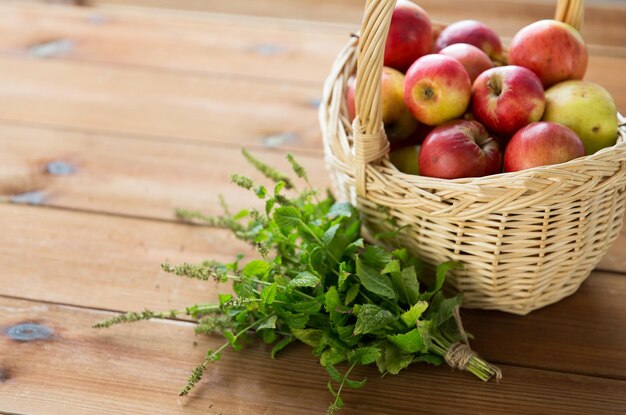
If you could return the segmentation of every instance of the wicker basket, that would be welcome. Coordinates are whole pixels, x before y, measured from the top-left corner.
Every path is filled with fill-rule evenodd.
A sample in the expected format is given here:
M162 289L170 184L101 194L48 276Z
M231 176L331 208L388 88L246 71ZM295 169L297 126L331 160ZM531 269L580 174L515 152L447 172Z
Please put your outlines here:
M320 120L324 138L325 158L338 198L356 203L363 216L366 232L377 232L385 229L389 216L404 228L397 241L417 253L430 266L448 260L460 261L466 266L449 277L451 287L463 293L465 307L495 309L522 315L557 301L575 292L618 236L623 221L626 180L626 131L623 118L619 116L621 126L617 144L591 155L562 164L478 178L447 180L403 174L390 163L388 157L389 145L382 127L380 85L384 48L395 0L368 0L359 39L354 37L337 58L325 86L320 112ZM583 1L558 1L557 18L579 28L582 22ZM349 118L344 95L347 80L357 71L356 105L357 116L353 123Z

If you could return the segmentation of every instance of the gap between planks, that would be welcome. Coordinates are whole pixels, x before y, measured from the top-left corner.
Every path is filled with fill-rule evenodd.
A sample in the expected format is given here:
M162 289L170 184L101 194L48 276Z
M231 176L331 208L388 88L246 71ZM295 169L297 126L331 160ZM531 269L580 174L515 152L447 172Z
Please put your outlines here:
M268 347L258 344L240 353L228 353L220 363L211 366L192 398L187 400L184 408L176 401L175 392L183 384L191 369L202 357L206 349L222 342L214 336L195 337L189 328L156 321L116 327L101 332L90 329L91 321L100 319L102 313L51 306L44 313L39 302L0 299L0 304L14 311L2 315L2 323L9 326L25 321L36 322L53 331L55 337L45 340L16 344L0 337L0 347L5 347L5 364L11 377L0 389L4 408L21 412L39 412L44 395L47 409L64 407L66 414L143 413L211 413L270 413L275 414L322 413L328 398L324 386L327 376L306 347L298 345L284 351L276 363L268 358ZM438 368L417 365L397 376L378 377L373 368L359 369L355 376L371 378L368 387L346 394L347 414L398 414L419 407L431 414L460 413L474 414L525 413L555 413L566 408L570 414L612 414L624 405L624 396L619 394L626 383L618 380L503 365L504 379L500 384L479 382L468 374L453 372L444 367ZM34 353L41 358L32 360L24 357ZM421 393L414 393L417 386Z

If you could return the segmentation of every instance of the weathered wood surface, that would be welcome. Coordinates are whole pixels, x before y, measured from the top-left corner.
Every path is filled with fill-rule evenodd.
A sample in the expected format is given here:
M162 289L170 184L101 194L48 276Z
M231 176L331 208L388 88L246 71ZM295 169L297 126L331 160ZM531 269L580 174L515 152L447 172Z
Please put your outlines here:
M40 414L95 415L127 413L137 414L322 414L327 404L326 374L304 346L287 349L274 361L268 358L269 348L259 345L238 353L225 353L221 362L210 367L192 397L185 399L175 396L188 375L189 369L202 359L206 349L221 344L217 338L194 337L191 324L182 322L147 322L113 328L103 332L90 329L91 324L112 315L106 312L0 297L1 355L0 365L5 379L0 385L0 400L3 411L20 414ZM482 383L465 374L453 372L443 367L416 366L397 376L378 377L374 367L359 371L354 376L368 376L369 383L366 388L346 394L347 414L411 414L416 412L434 414L568 413L574 415L617 414L626 404L623 392L626 381L504 365L502 383ZM26 322L38 325L28 337L37 339L20 341L15 327Z
M217 293L228 289L211 282L190 281L166 274L158 269L161 262L198 262L205 259L231 260L236 252L254 255L252 248L235 240L228 232L209 228L68 211L6 205L0 205L0 216L7 219L3 231L6 238L14 242L0 253L3 271L0 275L0 295L106 310L140 310L145 307L157 310L181 309L192 304L216 302ZM525 317L473 310L464 311L468 330L475 335L477 348L487 359L514 365L590 375L601 375L626 380L626 355L622 352L626 340L626 330L616 330L616 326L605 322L626 322L626 277L596 271L583 286L579 294ZM33 252L38 253L36 262L28 261ZM580 326L584 321L585 335L581 337Z
M176 392L207 349L220 343L219 338L194 338L189 321L149 322L97 332L89 326L114 311L145 308L170 309L216 298L216 284L185 280L162 273L159 263L232 258L236 252L253 252L222 230L173 223L172 207L190 207L218 214L217 193L224 193L235 209L256 202L253 195L244 196L227 182L234 170L257 177L239 155L241 145L255 149L257 155L288 170L283 158L285 148L296 152L317 185L327 185L315 112L322 82L335 55L360 20L362 0L195 1L93 0L96 8L54 7L20 1L0 3L0 200L37 205L0 204L0 267L0 414L175 414L292 414L323 413L329 397L325 389L326 375L304 346L288 350L280 361L270 361L263 345L242 353L229 353L208 374L191 399L177 399ZM372 369L360 372L371 379L368 388L347 395L348 414L469 413L527 413L616 414L626 408L626 324L626 279L623 275L595 271L576 295L525 317L473 310L464 311L467 328L476 336L475 349L504 368L504 382L483 384L466 375L442 368L416 367L402 375L381 380ZM588 77L612 91L622 112L626 112L624 5L589 2L584 33L593 50ZM507 37L529 22L553 14L553 1L421 1L437 20L452 21L463 17L483 19ZM53 331L52 338L35 341L15 341L15 325L32 322ZM605 269L626 271L626 231L600 266ZM148 5L199 10L207 13L129 7Z

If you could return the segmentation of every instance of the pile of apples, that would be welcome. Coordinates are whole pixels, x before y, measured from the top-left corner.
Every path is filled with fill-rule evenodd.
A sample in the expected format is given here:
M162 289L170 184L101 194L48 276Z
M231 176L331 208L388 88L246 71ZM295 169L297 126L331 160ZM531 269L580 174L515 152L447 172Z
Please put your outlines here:
M409 0L398 0L392 18L386 45L382 78L382 110L386 133L392 147L391 160L402 172L446 179L482 176L565 162L593 153L616 143L618 128L617 111L613 99L605 89L594 83L582 81L587 67L588 53L584 40L575 28L556 20L542 20L524 27L512 38L506 63L500 38L491 28L476 20L464 20L451 24L437 34L426 11ZM349 114L354 119L355 80L351 77L346 94Z

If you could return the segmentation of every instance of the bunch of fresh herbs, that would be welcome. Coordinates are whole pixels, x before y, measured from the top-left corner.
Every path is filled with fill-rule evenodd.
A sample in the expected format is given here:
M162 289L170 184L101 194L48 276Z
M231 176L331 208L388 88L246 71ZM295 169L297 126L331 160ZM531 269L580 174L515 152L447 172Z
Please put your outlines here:
M425 271L421 261L404 249L389 249L364 241L361 235L361 224L358 212L350 203L336 203L330 193L322 198L311 186L304 169L288 154L294 173L307 184L305 190L296 193L292 179L244 152L245 157L260 171L275 182L272 190L257 184L247 177L232 175L233 181L265 201L265 210L243 210L231 216L225 205L224 216L208 217L198 212L178 210L178 217L188 221L198 221L231 229L237 237L254 245L261 256L242 265L241 255L232 263L207 261L200 264L162 265L164 270L181 276L232 284L234 294L219 294L219 303L194 305L185 309L160 313L149 311L125 314L97 324L98 329L120 323L156 318L174 318L183 313L197 319L196 334L220 334L227 340L221 347L208 351L204 360L193 372L180 394L187 395L200 380L208 364L217 361L227 347L238 351L247 344L253 334L272 346L271 357L296 340L309 346L329 375L328 390L334 396L327 413L332 414L343 406L341 395L345 388L360 388L366 384L366 379L351 379L350 374L355 366L376 364L381 374L396 374L414 362L424 362L440 366L444 361L465 369L485 381L500 372L465 347L467 340L458 315L461 296L446 298L441 290L446 272L459 265L451 262L438 265L433 285L426 289L419 284Z

